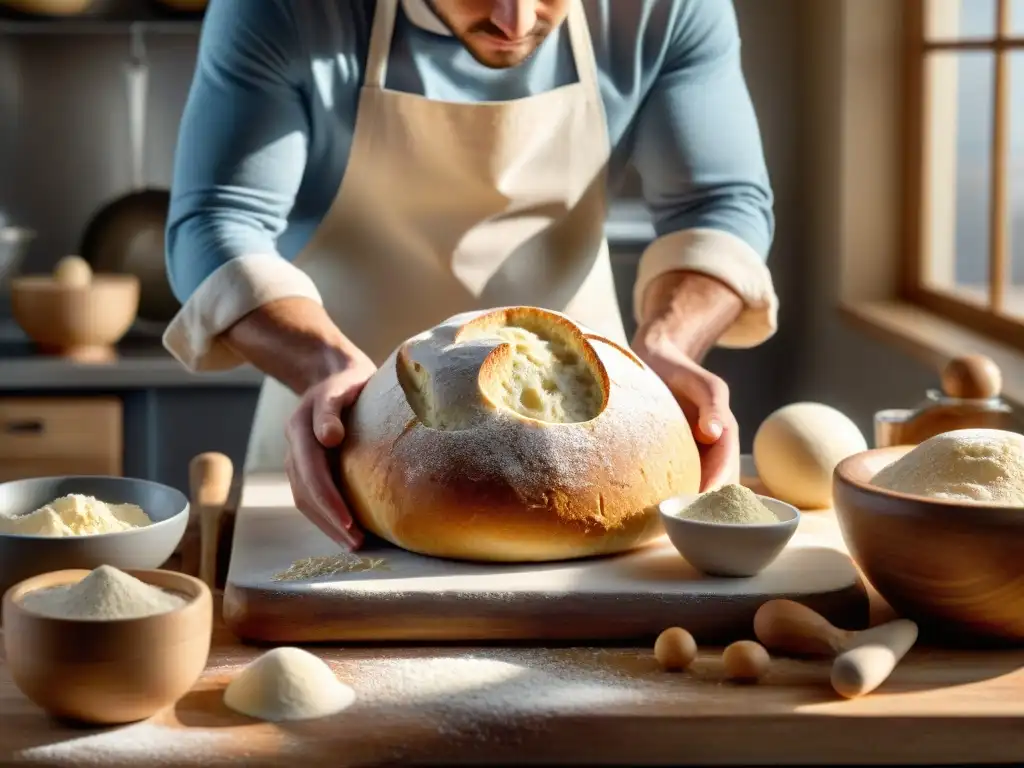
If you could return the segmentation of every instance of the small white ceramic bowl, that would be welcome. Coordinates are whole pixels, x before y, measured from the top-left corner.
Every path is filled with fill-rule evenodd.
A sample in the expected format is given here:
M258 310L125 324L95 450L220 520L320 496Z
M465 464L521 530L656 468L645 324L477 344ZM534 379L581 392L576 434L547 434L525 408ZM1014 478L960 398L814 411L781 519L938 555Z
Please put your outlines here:
M668 536L675 548L692 566L706 575L742 578L755 576L773 562L784 549L797 530L800 520L800 511L793 506L771 497L758 495L758 499L779 518L779 522L758 525L717 523L689 520L679 514L700 496L694 494L672 497L659 504L659 510Z

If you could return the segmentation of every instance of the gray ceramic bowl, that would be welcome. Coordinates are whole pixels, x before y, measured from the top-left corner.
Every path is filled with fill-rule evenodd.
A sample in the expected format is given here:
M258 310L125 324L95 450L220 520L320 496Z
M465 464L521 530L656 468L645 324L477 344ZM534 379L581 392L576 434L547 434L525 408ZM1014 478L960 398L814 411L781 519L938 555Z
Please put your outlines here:
M168 560L182 539L189 517L189 500L176 489L150 481L130 478L94 476L67 476L23 479L0 484L0 515L15 515L29 513L60 497L70 494L89 495L108 503L132 503L138 505L154 522L147 527L116 533L69 537L24 536L0 534L0 594L22 580L47 572L69 569L90 569L106 564L122 569L157 569Z
M673 497L659 504L662 519L670 540L677 550L694 568L710 576L751 577L763 570L778 557L797 530L800 519L799 509L774 498L758 495L758 499L780 519L778 523L765 525L725 524L690 520L679 516L686 507L698 498L697 494Z

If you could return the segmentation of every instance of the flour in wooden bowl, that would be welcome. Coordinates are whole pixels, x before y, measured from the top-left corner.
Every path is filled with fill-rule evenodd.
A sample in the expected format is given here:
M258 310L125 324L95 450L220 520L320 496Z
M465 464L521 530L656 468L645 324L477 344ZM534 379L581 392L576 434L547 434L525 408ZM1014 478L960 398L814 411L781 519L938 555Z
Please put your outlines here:
M146 583L111 566L104 565L92 570L81 580L75 583L44 588L28 592L21 600L21 606L27 611L51 618L94 621L135 619L169 612L182 607L188 602L185 597Z
M880 470L872 479L872 484L895 492L940 499L1005 506L1024 506L1024 436L1013 432L991 429L967 429L943 433L926 440L896 461Z

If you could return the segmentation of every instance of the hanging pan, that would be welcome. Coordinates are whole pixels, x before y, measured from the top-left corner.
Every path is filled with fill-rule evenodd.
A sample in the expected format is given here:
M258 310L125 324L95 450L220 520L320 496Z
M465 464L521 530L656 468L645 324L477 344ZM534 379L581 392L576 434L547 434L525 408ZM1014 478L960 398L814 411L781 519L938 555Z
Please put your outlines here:
M91 219L82 238L79 254L89 262L96 273L126 273L135 275L140 280L140 303L138 316L141 320L167 323L181 306L170 289L165 264L165 230L170 199L169 190L146 185L144 181L143 164L145 153L145 126L149 77L149 69L140 30L132 29L132 53L125 70L127 90L133 188L130 192L104 205Z

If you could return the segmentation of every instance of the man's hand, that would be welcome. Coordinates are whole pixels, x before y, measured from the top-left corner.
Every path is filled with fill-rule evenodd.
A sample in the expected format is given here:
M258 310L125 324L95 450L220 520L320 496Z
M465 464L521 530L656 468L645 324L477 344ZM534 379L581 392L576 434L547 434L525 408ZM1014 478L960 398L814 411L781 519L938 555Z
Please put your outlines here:
M635 351L662 379L677 398L693 430L701 456L701 491L713 489L725 484L739 482L739 444L738 425L730 409L728 386L722 379L701 367L655 326L654 328L641 328L634 342Z
M343 546L354 549L361 545L362 538L337 486L332 467L337 461L335 454L344 437L342 412L353 403L364 385L376 369L372 361L343 335L318 303L304 298L287 298L266 304L248 315L225 333L225 341L261 371L283 383L303 399L286 426L286 470L297 508L327 535Z
M300 405L289 420L286 430L288 447L285 462L286 470L297 508L326 534L350 550L356 550L362 543L362 536L339 490L329 463L338 461L334 450L341 445L345 434L342 415L345 409L351 406L367 381L377 368L364 354L343 370L329 376L304 394Z
M742 301L730 288L712 278L693 272L673 272L660 277L651 283L644 295L644 321L638 329L633 344L635 351L662 379L677 398L692 427L701 455L702 470L701 491L713 489L725 484L740 482L740 450L738 425L730 407L728 386L722 379L703 368L699 362L742 310Z

